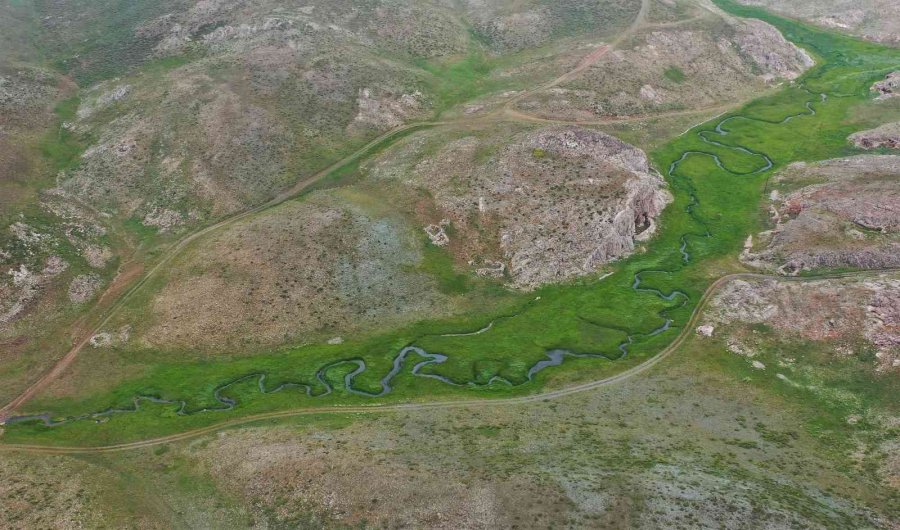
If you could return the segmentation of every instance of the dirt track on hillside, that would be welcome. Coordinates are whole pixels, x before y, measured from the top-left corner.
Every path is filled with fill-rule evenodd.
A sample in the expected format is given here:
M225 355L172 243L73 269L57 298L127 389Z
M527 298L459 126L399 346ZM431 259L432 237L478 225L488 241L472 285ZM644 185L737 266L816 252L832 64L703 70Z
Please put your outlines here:
M100 297L94 311L102 311L98 325L91 327L81 323L73 327L73 346L52 367L14 399L0 409L0 422L13 415L16 410L45 389L71 366L93 335L101 332L117 313L150 279L167 265L185 248L207 235L301 195L336 170L363 157L378 145L412 130L437 126L488 123L503 121L513 121L581 125L597 125L639 121L717 111L720 107L629 117L614 117L589 121L548 120L522 113L512 108L515 103L525 97L553 87L572 79L597 62L611 50L646 24L646 18L650 5L650 0L642 0L638 15L629 27L610 43L599 47L586 56L571 70L551 81L512 97L499 110L484 116L448 121L439 121L412 123L395 128L380 135L353 153L322 170L301 180L269 201L252 209L232 215L183 238L167 249L159 260L142 275L143 267L137 263L124 267L116 278ZM741 103L720 106L727 109Z
M17 451L44 454L83 454L116 452L137 449L189 439L232 427L267 420L293 417L335 414L363 414L401 412L415 410L448 409L476 407L511 406L551 400L600 388L624 381L648 370L677 351L692 334L699 319L712 297L722 286L731 281L741 279L773 279L785 282L802 282L844 278L867 277L900 272L900 268L830 274L805 277L788 277L751 273L730 274L719 278L708 287L701 297L690 318L673 342L651 358L632 368L610 377L556 390L525 396L502 399L481 399L455 400L389 405L308 407L247 416L184 432L162 437L134 442L94 447L63 447L29 444L0 444L0 451Z

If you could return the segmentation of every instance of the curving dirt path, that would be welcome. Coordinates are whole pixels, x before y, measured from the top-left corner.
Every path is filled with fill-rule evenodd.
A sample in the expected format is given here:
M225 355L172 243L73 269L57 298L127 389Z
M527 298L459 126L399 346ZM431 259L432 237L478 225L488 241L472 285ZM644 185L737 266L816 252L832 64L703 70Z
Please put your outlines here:
M587 121L573 121L544 119L516 111L512 105L528 95L550 88L573 78L598 61L610 51L644 25L651 0L641 0L640 10L631 25L609 44L599 47L581 60L576 67L551 81L512 97L498 110L483 116L453 120L410 123L390 130L378 136L351 154L314 174L299 181L269 201L251 209L234 214L185 237L166 249L158 261L145 272L140 264L132 263L122 269L116 278L101 296L91 314L99 313L97 325L91 327L87 317L73 325L73 346L45 373L15 398L0 409L0 424L12 416L16 410L46 388L70 367L93 335L101 331L117 313L151 278L165 267L184 249L204 236L251 216L269 209L298 196L339 168L360 159L376 147L410 131L437 126L488 123L500 121L511 121L579 125L597 125L640 121L710 112L732 108L745 102L737 102L708 108L676 111L643 116L613 117Z
M411 123L390 130L380 135L351 154L314 174L299 181L269 201L249 210L234 214L187 236L175 243L163 252L162 257L151 267L144 272L143 265L131 262L122 268L114 280L100 297L92 313L100 311L99 324L89 326L90 315L73 324L73 346L40 377L15 398L0 408L0 423L6 420L20 407L46 388L69 368L93 335L100 332L141 287L190 244L215 231L276 206L299 195L338 169L361 158L380 144L409 131L437 126L488 123L505 120L510 121L581 125L598 125L625 122L631 122L693 114L715 110L714 108L672 112L653 115L603 119L584 121L547 120L515 111L512 107L516 101L536 92L551 88L572 78L601 59L607 52L643 26L650 6L650 0L641 0L641 7L633 23L611 43L600 47L581 60L574 69L547 83L513 97L499 110L484 116L447 121L435 121Z
M298 182L269 201L249 210L232 215L187 236L168 248L158 262L141 275L144 266L133 263L123 268L110 285L99 298L98 305L114 300L102 316L98 324L87 329L84 323L77 323L73 339L73 346L43 375L19 395L0 409L0 424L19 407L43 390L66 370L74 361L93 335L101 331L118 311L144 284L164 267L187 246L206 235L246 218L276 206L299 195L311 186L329 175L336 170L359 159L378 145L411 130L439 125L446 122L427 122L408 124L388 131L374 139L353 153L316 173Z
M531 89L525 90L507 100L501 108L496 111L497 114L511 116L515 115L528 116L525 114L514 110L514 105L524 99L536 93L544 91L572 80L588 68L594 65L609 52L635 33L639 29L645 25L645 21L650 7L650 0L641 0L641 5L637 15L631 25L608 44L601 45L581 60L575 67L556 78Z
M221 422L213 425L162 437L133 442L103 446L71 447L30 444L0 444L0 451L7 451L43 454L84 454L118 452L144 448L193 438L228 428L266 420L304 416L336 414L363 414L478 407L487 406L512 406L551 400L589 391L621 382L647 371L677 351L692 334L699 319L715 293L728 282L739 279L773 279L784 282L805 282L829 279L868 277L900 272L900 268L827 274L804 277L787 277L755 273L737 273L721 277L711 284L702 295L690 317L675 340L658 353L641 364L610 377L556 390L519 397L496 399L485 398L479 399L439 401L423 403L410 403L391 405L308 407L252 415Z

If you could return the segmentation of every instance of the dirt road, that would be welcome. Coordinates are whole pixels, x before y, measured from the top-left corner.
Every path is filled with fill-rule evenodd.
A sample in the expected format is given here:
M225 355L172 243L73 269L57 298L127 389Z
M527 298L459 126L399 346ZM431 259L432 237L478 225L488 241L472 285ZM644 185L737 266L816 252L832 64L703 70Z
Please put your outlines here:
M522 113L512 108L515 102L534 93L554 87L575 77L598 61L610 51L644 25L650 5L650 0L642 0L640 9L633 23L612 42L599 47L583 58L576 67L553 80L528 91L516 95L495 112L484 116L447 121L418 122L401 126L384 133L341 160L314 174L301 180L269 201L254 208L232 215L187 236L165 250L160 259L141 276L142 268L135 264L123 270L101 296L97 306L100 310L99 323L91 328L81 322L73 328L73 346L46 372L19 395L0 409L0 422L13 415L16 410L46 388L69 368L93 336L103 330L122 307L153 277L166 266L189 245L209 234L296 197L341 167L360 159L378 145L412 130L444 125L458 125L487 123L505 120L510 121L581 125L599 125L613 123L638 121L699 113L715 109L703 109L672 112L646 116L616 117L587 121L548 120Z
M600 388L618 383L647 371L678 350L692 334L702 313L715 293L728 282L739 279L774 279L785 282L802 282L843 278L868 277L900 272L900 268L889 269L852 272L803 277L787 277L754 273L740 273L723 276L711 284L702 295L690 318L674 341L658 353L639 365L610 377L556 390L525 396L502 399L477 399L440 401L389 405L309 407L245 416L197 429L162 437L134 442L94 447L66 447L26 444L0 444L0 451L15 451L45 454L75 454L116 452L144 448L193 438L228 428L266 420L304 416L336 414L364 414L480 407L511 406L551 400Z
M300 181L271 200L259 206L223 219L196 232L182 239L166 250L161 259L141 276L144 266L133 263L123 268L110 285L99 298L98 304L111 303L99 323L91 328L84 328L84 324L76 324L72 347L43 375L18 396L0 409L0 422L11 416L13 412L44 389L71 366L80 352L89 342L91 337L102 330L137 291L186 247L204 236L238 221L276 206L301 194L308 188L341 167L360 158L382 142L411 130L441 124L442 122L408 124L394 129L377 137L350 155L320 171Z

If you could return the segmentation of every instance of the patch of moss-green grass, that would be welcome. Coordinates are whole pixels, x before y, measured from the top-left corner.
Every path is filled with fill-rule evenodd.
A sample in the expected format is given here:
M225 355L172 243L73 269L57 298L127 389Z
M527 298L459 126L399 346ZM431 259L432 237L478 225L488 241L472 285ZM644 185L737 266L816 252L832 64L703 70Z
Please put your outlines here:
M78 163L81 154L86 146L84 140L64 125L73 120L79 104L79 97L72 97L57 104L55 111L59 121L59 126L52 129L41 140L39 144L40 153L50 164L52 168L58 171L71 168Z
M436 94L435 108L438 114L459 103L473 99L482 94L489 92L498 85L496 81L490 80L488 76L495 66L490 57L483 51L479 49L473 49L464 57L453 60L418 60L418 66L432 75L429 82L431 90Z
M722 0L716 3L735 14L762 18L777 26L791 40L815 53L821 63L793 84L674 139L651 154L654 165L667 177L675 199L659 219L660 230L642 252L616 263L612 274L600 281L593 277L515 295L504 308L443 321L427 320L391 333L359 337L340 345L306 345L246 358L187 360L161 353L162 361L103 392L77 393L66 399L43 397L28 405L33 412L51 411L54 417L71 417L115 407L133 408L135 396L150 396L185 403L183 414L176 413L182 406L141 401L141 411L72 421L54 428L34 422L7 425L6 441L95 444L124 441L177 432L257 413L301 407L397 403L424 400L505 397L535 393L547 388L605 377L639 364L665 348L682 329L705 289L733 262L747 235L760 229L759 203L771 173L793 161L827 159L849 152L846 135L866 126L852 116L855 108L871 99L868 87L887 70L898 66L896 50L858 41ZM488 59L474 55L460 62L428 66L445 88L443 106L481 90ZM447 356L446 361L419 366L419 378L412 373L413 366L426 359L410 354L384 396L370 397L347 391L346 380L362 361L367 369L349 381L358 392L379 393L399 351L410 344ZM529 371L557 347L582 355L536 373ZM445 257L431 256L437 276L454 274ZM837 417L822 416L822 432L837 428ZM750 371L742 376L752 383L763 375ZM447 288L462 287L449 275ZM296 383L275 393L278 383ZM449 385L425 374L450 379ZM265 373L262 390L258 378Z
M429 274L436 279L439 291L445 294L463 294L469 292L471 287L468 275L455 271L452 257L447 250L430 243L427 239L423 239L423 259L418 269Z
M672 66L667 68L664 72L664 77L669 80L676 83L682 83L685 81L686 77L682 69L676 66Z

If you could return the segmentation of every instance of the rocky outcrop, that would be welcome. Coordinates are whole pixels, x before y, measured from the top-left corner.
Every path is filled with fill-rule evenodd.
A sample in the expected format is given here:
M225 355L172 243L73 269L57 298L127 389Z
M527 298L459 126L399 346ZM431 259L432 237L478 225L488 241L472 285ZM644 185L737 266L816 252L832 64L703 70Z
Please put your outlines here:
M719 105L725 102L749 98L768 84L795 79L815 64L809 54L786 39L776 28L762 21L710 16L694 24L663 26L636 33L632 44L609 51L575 77L548 90L535 92L517 101L516 108L522 112L546 118L585 121L601 117L634 115Z
M884 80L877 82L870 89L878 94L877 99L881 100L886 99L900 95L900 71L894 71L887 75Z
M829 343L839 355L846 355L865 351L865 348L846 346L863 341L875 349L873 369L880 372L900 370L900 280L886 276L863 280L823 280L798 283L791 283L772 280L756 281L736 280L728 283L712 300L704 326L735 324L742 325L765 324L784 337ZM728 349L743 355L753 356L753 348L733 336Z
M651 171L645 154L640 150L603 133L576 127L554 127L531 135L520 144L509 147L499 162L506 178L494 183L491 195L496 198L488 209L501 217L500 247L515 286L529 290L545 283L565 280L595 271L602 265L633 252L637 235L653 228L653 221L671 199L662 179ZM524 222L514 222L513 212L529 212ZM513 186L511 194L503 193L508 186ZM535 158L536 149L545 159Z
M24 265L20 265L17 269L9 269L7 273L11 281L7 282L0 282L0 328L11 322L22 314L36 298L40 292L44 288L57 276L68 268L69 264L57 256L50 256L46 261L42 270L34 272Z
M83 304L91 299L102 285L102 281L99 275L94 273L77 276L73 279L68 288L68 296L71 301L76 304Z
M900 121L883 125L877 128L852 134L849 138L849 141L859 148L868 150L881 148L896 149L900 149Z
M786 0L737 0L742 4L758 6L797 19L801 19L826 28L852 34L868 40L893 45L900 44L900 5L894 0L822 0L808 1Z
M418 91L394 97L389 94L375 96L369 88L360 89L357 104L358 111L352 123L348 126L351 130L368 128L378 130L385 130L400 126L410 119L425 115L428 108L426 104L424 95Z
M373 177L404 180L408 190L423 189L435 206L425 223L437 223L438 218L452 222L453 236L446 246L461 263L468 263L474 273L507 278L515 288L529 289L595 272L607 263L635 251L636 242L648 238L656 230L656 219L671 198L663 179L650 168L645 152L599 131L573 126L556 126L492 139L466 137L441 145L436 154L430 154L417 163L396 160L417 155L399 150L372 166Z
M770 208L773 228L758 235L764 249L745 249L741 259L750 265L792 275L804 270L827 268L850 268L873 269L900 266L900 156L862 156L825 161L812 164L798 163L791 165L774 177ZM796 189L797 183L816 182Z
M813 60L806 51L787 41L781 33L773 26L760 20L750 19L744 19L737 27L735 42L742 53L748 56L756 65L767 79L779 78L786 79L794 79L815 64Z

